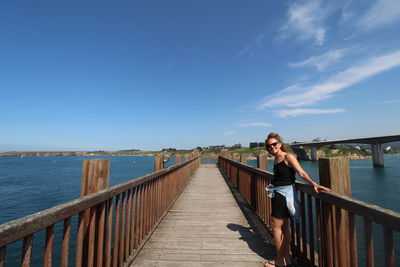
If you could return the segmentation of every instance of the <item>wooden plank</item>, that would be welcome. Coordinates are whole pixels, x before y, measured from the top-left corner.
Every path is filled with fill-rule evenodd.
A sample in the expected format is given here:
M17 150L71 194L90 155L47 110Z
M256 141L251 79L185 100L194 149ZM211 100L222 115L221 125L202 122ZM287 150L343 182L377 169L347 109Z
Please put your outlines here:
M106 207L106 203L104 202L99 205L97 212L98 211L99 217L98 221L97 242L96 261L96 265L97 267L101 267L103 266L103 262L104 246L105 241L104 237L105 233L105 227Z
M68 267L69 249L70 238L71 226L71 217L65 219L63 225L63 231L62 246L61 265L63 267Z
M44 267L51 267L52 265L53 246L54 242L54 225L52 225L46 228L46 239L45 243L44 260Z
M33 235L29 235L23 239L23 245L21 259L21 267L29 267L31 263L32 248L33 240Z
M385 258L385 262L386 266L391 267L395 267L396 265L396 261L394 245L393 238L393 232L392 230L388 228L384 228L384 246Z
M127 194L126 213L126 229L125 233L126 237L125 238L125 245L124 260L125 262L128 258L130 253L130 245L131 227L131 209L132 197L132 193L130 189L128 192L127 190Z
M322 222L323 224L321 213L321 203L319 199L315 198L316 214L317 231L318 247L318 266L323 266L324 262L325 248L324 249L323 234L323 229Z
M315 266L315 256L314 237L314 225L313 214L312 197L309 195L307 195L308 213L308 231L310 251L310 261L312 264L312 266Z
M104 247L105 245L104 260L104 266L106 267L110 267L111 265L111 253L112 233L112 229L113 209L113 199L109 199L107 203L107 219L105 237L105 242Z
M114 237L113 256L113 265L111 266L116 267L120 265L118 265L119 253L119 237L120 217L120 195L117 195L116 197L115 208L115 212L114 231Z
M358 267L358 259L357 244L356 229L355 218L355 214L351 212L348 214L349 218L349 230L350 250L350 266Z
M0 267L4 267L6 264L6 247L1 247L0 250Z
M366 266L369 267L374 267L374 243L372 231L372 224L370 220L364 218L364 226L365 244L366 262Z
M94 207L90 210L89 225L88 234L87 259L87 267L91 267L95 265L94 259L95 260L95 249L96 223L96 207Z
M123 192L122 195L122 202L120 226L119 248L119 256L118 254L119 260L119 265L122 265L123 261L124 263L125 244L125 235L126 215L126 203L127 201L126 192Z
M308 258L307 249L307 230L306 232L307 226L305 212L305 194L302 192L300 192L300 196L301 214L301 242L301 248L299 244L299 249L301 249L301 251L302 260L304 263L307 262Z
M83 250L84 234L85 223L84 220L84 212L86 211L83 211L79 213L78 222L78 228L76 244L76 261L75 266L77 267L81 267L82 265Z

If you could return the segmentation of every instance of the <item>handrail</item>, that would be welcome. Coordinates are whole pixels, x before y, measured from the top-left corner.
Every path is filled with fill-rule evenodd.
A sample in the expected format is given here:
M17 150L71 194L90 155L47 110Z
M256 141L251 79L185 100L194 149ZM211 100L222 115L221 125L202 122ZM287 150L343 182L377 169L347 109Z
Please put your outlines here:
M374 266L374 251L371 221L383 226L384 232L384 242L385 262L386 266L396 266L395 262L396 258L393 241L393 231L400 232L400 213L332 192L322 191L316 194L312 186L304 183L296 182L296 187L300 192L302 212L300 222L292 225L292 233L294 233L291 246L293 255L297 256L302 264L309 266L330 266L335 262L342 266L357 266L358 262L357 253L357 246L355 216L361 216L364 220L365 250L366 266ZM249 204L264 223L269 227L271 220L270 200L267 196L265 186L272 182L273 174L224 157L219 156L219 166L238 188ZM342 235L343 226L348 226L349 236ZM343 242L346 238L350 244L347 248ZM347 222L343 221L347 218Z
M23 238L25 251L25 241L33 238L33 234L43 229L53 230L54 224L63 221L70 225L71 216L80 214L78 230L83 229L81 217L85 211L89 210L93 213L99 214L97 218L103 218L99 225L95 224L83 226L85 228L93 228L95 232L99 230L106 232L108 242L111 242L112 224L113 218L117 225L122 224L126 228L125 233L121 234L124 229L114 229L114 241L121 237L126 240L131 239L126 244L129 248L121 258L118 253L116 255L120 263L125 262L130 257L133 250L138 248L140 243L168 209L184 187L199 165L199 158L197 157L170 167L109 188L30 215L0 225L0 266L4 266L6 246ZM67 262L62 262L62 266L68 266ZM97 210L103 204L103 211ZM107 220L103 217L104 213L108 216ZM21 259L21 265L23 265L24 259ZM103 230L106 225L109 229ZM112 215L115 208L115 216ZM65 253L68 253L68 245ZM98 252L99 256L104 252ZM75 265L81 266L81 262ZM110 255L111 246L108 251ZM106 260L111 261L111 257ZM120 208L122 201L122 210ZM30 263L30 254L28 258Z

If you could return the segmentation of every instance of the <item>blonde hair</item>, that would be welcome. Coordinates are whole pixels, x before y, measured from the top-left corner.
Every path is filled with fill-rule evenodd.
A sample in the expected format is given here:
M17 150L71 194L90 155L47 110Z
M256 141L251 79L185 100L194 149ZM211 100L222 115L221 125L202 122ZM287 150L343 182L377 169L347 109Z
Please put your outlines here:
M265 141L265 145L267 145L268 140L273 138L278 140L279 143L281 143L281 150L285 152L289 152L288 151L284 143L283 144L283 140L281 136L277 133L272 132L270 133L269 133Z

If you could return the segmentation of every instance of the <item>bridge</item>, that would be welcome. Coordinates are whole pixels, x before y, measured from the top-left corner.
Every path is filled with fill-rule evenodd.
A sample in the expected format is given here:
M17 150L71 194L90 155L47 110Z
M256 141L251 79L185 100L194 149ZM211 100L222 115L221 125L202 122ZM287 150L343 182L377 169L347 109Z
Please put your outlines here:
M325 145L336 144L370 144L372 153L373 165L375 167L383 167L384 165L383 148L382 144L391 142L400 141L400 135L389 135L385 136L371 137L348 139L337 140L325 141L319 141L313 142L297 143L291 144L291 146L298 147L311 147L311 160L316 161L318 160L317 152L318 148Z
M233 160L229 153L222 152L217 165L201 164L198 154L185 155L183 163L177 155L174 165L166 169L162 168L162 157L154 157L155 172L113 187L108 187L109 160L97 159L84 161L82 175L81 197L67 203L0 225L0 266L83 266L262 266L265 260L274 258L274 250L270 232L270 200L266 195L265 187L270 183L273 175L267 171L267 160L265 155L258 156L258 169L246 165L246 158L242 156L240 162ZM331 187L335 193L322 192L315 194L311 185L296 183L301 199L301 221L291 224L293 236L291 252L297 266L373 266L396 266L396 258L399 254L394 241L400 230L400 214L351 198L351 193L348 160L343 158L319 159L320 169L320 183ZM384 248L375 248L373 228L382 227L381 237L384 241ZM16 242L20 242L20 254L12 250ZM356 223L356 218L362 222L361 226ZM40 239L40 234L45 234L45 238Z

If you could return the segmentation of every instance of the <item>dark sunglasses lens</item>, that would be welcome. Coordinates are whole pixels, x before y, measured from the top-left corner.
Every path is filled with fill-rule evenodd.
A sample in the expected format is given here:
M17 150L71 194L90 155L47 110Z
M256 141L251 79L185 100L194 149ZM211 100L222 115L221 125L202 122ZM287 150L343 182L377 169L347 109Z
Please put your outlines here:
M271 148L273 145L274 147L277 146L278 142L274 142L276 143L267 144L266 146L267 148Z

